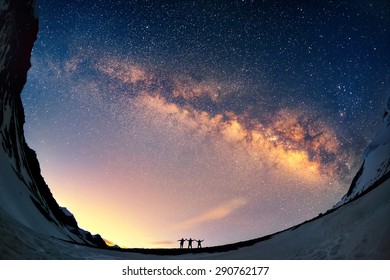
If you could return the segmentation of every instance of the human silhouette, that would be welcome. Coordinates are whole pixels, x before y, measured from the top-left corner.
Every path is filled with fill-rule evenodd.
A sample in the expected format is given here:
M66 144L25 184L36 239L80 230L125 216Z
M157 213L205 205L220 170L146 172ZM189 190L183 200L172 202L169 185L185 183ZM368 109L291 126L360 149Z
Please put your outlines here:
M197 240L194 241L197 241L198 245L197 248L202 248L201 242L205 241L203 240L199 240L201 239Z
M192 242L195 240L191 238L189 239L188 240L188 248L190 249L191 248L192 250Z
M181 238L183 239L178 240L180 243L180 249L183 249L184 243L187 239Z

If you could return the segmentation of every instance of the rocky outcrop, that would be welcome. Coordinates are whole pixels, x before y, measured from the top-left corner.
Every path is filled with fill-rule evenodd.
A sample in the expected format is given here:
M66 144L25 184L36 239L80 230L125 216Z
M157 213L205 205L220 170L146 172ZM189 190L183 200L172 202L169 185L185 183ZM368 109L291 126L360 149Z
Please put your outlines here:
M0 197L3 193L3 198L0 198L4 205L0 205L6 212L11 206L7 208L6 203L5 193L17 193L21 197L29 196L30 201L19 200L26 204L21 206L13 205L18 213L16 218L25 216L33 204L47 222L60 228L61 235L52 234L56 237L71 241L79 242L102 247L106 246L104 241L98 235L94 236L78 228L75 218L63 211L57 203L42 176L36 153L28 147L24 137L23 127L25 120L23 107L21 99L21 92L26 82L27 72L30 67L31 50L36 39L38 30L38 21L34 9L34 1L24 0L0 0L0 123L0 137L2 160L2 168L0 177L7 178L0 186ZM26 223L29 227L34 229L34 224ZM20 182L8 178L15 176ZM42 227L43 222L36 225L36 227ZM7 163L12 168L8 169ZM8 182L18 182L13 184Z

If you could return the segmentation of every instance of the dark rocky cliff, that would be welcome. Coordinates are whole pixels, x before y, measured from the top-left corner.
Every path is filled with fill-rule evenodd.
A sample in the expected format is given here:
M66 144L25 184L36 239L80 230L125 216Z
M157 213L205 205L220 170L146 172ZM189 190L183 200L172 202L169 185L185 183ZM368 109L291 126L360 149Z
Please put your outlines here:
M81 239L77 241L100 246L105 246L104 241L97 235L93 236L89 233L79 229L73 216L66 215L57 203L42 176L36 153L28 147L24 137L23 127L25 120L23 107L21 99L21 92L26 82L27 72L31 65L30 62L31 52L38 33L38 21L34 9L34 1L24 0L0 0L0 116L0 142L12 168L19 179L28 189L32 202L39 211L50 223L54 223L65 231L69 231L68 238L75 240L72 233ZM8 176L0 172L0 176Z

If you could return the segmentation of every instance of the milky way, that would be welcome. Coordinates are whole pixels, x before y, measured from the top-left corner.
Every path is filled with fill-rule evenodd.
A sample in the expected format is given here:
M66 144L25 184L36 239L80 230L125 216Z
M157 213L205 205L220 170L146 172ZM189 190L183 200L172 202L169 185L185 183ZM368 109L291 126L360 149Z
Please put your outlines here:
M97 1L78 3L40 1L40 33L33 52L32 65L23 95L26 112L26 135L29 145L37 151L43 174L57 200L75 214L80 226L124 247L176 247L180 237L205 239L204 246L223 244L262 236L285 228L315 216L333 206L348 189L349 183L359 167L361 154L373 134L382 114L383 103L389 91L389 5L381 2L353 3L346 1L314 1L288 4L271 1L136 1L124 1L114 4Z

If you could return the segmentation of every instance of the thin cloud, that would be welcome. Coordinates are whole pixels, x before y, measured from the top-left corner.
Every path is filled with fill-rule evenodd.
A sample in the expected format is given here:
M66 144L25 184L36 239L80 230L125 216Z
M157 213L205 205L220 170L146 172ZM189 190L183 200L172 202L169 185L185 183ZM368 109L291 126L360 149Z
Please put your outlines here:
M231 200L211 209L206 212L175 225L174 228L179 229L185 229L194 227L206 222L226 218L234 212L243 207L247 204L247 200L243 198L238 198Z
M160 241L155 241L150 243L153 245L171 245L175 243L177 243L172 241L166 240L162 240Z

